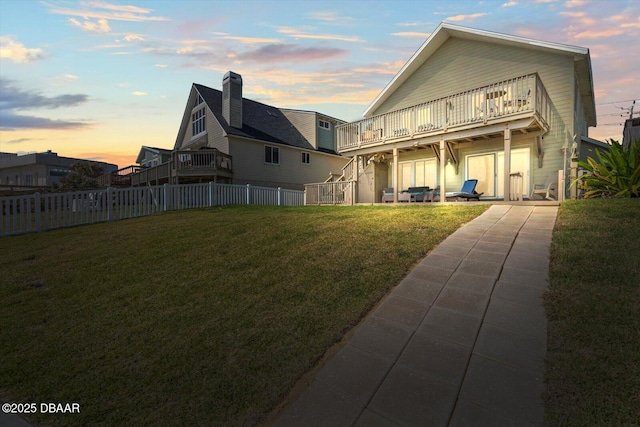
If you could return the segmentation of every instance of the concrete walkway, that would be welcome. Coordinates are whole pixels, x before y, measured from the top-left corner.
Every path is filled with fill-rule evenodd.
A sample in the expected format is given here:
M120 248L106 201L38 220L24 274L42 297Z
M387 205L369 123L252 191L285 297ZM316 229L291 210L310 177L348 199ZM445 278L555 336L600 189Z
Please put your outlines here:
M273 426L538 426L543 424L544 410L542 399L547 328L542 296L548 282L549 247L558 207L493 205L486 212L451 235L421 262L362 323L341 350L322 367L309 387L274 422Z

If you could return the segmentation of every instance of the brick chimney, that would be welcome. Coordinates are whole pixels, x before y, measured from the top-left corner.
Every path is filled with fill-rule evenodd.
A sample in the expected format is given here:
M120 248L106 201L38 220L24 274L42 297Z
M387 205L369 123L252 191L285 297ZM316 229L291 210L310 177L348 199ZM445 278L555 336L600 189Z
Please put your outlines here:
M242 76L229 70L224 76L222 87L223 88L222 105L222 113L224 118L230 126L241 129L243 121L242 104Z

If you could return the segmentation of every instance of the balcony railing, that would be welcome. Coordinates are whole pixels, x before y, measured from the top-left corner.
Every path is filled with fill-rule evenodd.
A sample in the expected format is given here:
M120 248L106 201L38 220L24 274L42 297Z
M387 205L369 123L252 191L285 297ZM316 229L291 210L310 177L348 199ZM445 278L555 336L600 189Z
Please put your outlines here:
M226 177L230 177L232 173L232 157L215 149L207 149L205 150L195 150L191 151L187 150L173 151L171 160L154 167L146 168L141 169L138 173L132 175L132 185L145 185L149 183L166 181L169 182L176 177L187 176L193 177L202 176L212 176L221 175Z
M389 141L396 141L417 136L433 134L465 126L486 124L490 120L537 113L543 123L548 123L550 104L547 92L537 74L531 74L462 92L402 109L337 126L338 152L350 150L369 145L375 145Z

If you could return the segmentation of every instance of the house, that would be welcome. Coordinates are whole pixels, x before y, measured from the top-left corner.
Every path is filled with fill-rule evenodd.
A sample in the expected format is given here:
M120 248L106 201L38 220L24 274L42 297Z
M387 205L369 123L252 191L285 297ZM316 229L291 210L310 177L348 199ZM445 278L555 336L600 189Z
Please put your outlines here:
M332 174L342 175L342 168L350 160L336 153L336 126L345 122L317 112L278 108L243 97L243 80L239 74L229 71L224 76L221 91L199 84L192 85L174 146L169 161L150 168L145 168L132 176L133 185L168 182L176 183L213 181L223 183L277 187L302 190L305 183L325 181Z
M351 158L356 167L348 168L354 174L340 178L355 185L357 202L380 202L383 188L393 187L396 201L399 191L414 187L438 187L447 192L459 191L466 179L478 179L476 191L484 193L482 199L523 198L530 194L534 184L544 183L549 176L563 177L569 169L572 148L578 153L593 141L588 138L588 128L597 125L590 55L586 48L536 40L442 23L437 28L365 110L364 119L338 126L338 153Z
M142 146L137 158L136 162L140 167L145 168L157 166L160 164L167 162L171 159L172 150L168 149L158 148L154 147Z
M40 153L29 153L24 155L20 155L13 153L3 153L0 156L0 185L9 186L42 187L52 187L60 185L61 179L71 172L71 166L79 162L86 162L96 164L103 168L106 173L112 172L118 169L117 165L104 162L83 159L58 156L59 155L50 150Z
M640 139L640 116L635 118L630 118L625 121L623 132L623 139L622 144L625 149L627 149L630 147L631 143L639 139ZM632 112L633 115L633 109Z

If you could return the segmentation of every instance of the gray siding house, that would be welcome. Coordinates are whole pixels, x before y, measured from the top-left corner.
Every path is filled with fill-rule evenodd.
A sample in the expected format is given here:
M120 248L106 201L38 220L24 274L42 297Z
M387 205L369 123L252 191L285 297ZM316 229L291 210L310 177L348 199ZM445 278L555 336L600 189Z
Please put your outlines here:
M442 23L364 111L364 119L337 126L339 154L351 157L357 167L347 168L353 175L340 178L357 184L357 201L380 202L384 188L394 188L394 201L398 200L398 192L412 187L427 186L449 192L459 191L466 179L478 179L477 191L490 199L527 198L536 184L543 184L550 176L562 178L569 173L572 150L581 158L594 148L605 145L588 137L588 128L597 125L590 55L587 48L558 44ZM519 181L513 181L511 174L519 174Z
M336 139L336 126L345 122L316 112L282 109L244 98L242 76L231 71L225 74L221 91L199 84L192 84L170 161L152 168L147 168L132 177L134 185L167 182L198 182L214 181L223 183L244 184L302 190L307 182L324 182L332 173L341 175L343 166L350 160L337 154Z

